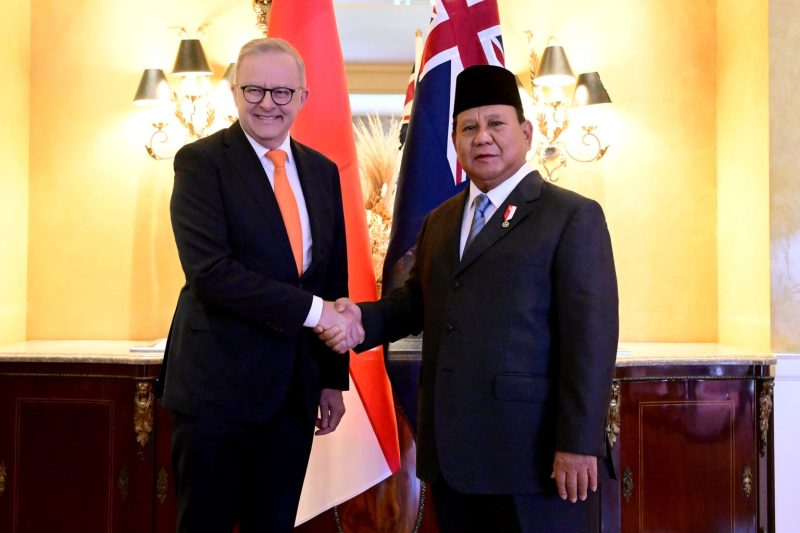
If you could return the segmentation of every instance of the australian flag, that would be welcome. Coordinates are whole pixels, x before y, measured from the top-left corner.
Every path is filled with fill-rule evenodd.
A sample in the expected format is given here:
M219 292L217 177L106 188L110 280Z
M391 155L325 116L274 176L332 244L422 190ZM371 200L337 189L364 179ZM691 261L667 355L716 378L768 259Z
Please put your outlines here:
M423 50L403 152L394 209L391 236L383 269L383 294L387 293L404 282L413 263L415 242L423 220L428 212L464 188L467 178L457 161L451 138L453 101L456 77L465 67L480 64L504 65L504 59L499 18L496 0L437 0ZM394 360L388 350L387 368L395 394L412 427L416 427L416 398L420 360Z

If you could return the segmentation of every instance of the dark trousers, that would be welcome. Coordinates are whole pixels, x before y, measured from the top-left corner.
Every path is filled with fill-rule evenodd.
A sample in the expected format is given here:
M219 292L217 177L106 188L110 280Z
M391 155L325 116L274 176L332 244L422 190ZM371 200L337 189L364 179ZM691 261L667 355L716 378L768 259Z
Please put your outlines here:
M178 502L177 533L231 533L238 521L240 533L273 533L290 532L293 528L312 443L314 423L302 410L302 402L298 396L290 394L283 407L270 421L257 423L242 423L207 420L173 411L172 458Z
M556 494L466 494L453 489L440 474L431 486L435 511L441 533L595 533L599 531L599 515L600 509L598 493L591 493L586 501L573 503L561 500Z

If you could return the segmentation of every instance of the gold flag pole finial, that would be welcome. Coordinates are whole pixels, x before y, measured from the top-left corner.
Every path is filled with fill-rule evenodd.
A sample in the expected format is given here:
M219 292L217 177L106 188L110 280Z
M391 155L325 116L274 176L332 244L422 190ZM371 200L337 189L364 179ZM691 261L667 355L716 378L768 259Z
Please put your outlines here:
M253 0L252 5L257 17L256 27L266 38L268 31L268 23L272 0Z

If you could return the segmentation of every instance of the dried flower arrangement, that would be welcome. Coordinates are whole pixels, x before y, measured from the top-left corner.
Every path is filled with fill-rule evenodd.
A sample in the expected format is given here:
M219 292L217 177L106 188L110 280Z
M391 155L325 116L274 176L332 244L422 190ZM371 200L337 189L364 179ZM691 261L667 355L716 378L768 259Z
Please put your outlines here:
M380 293L382 267L389 241L396 184L402 153L399 140L401 123L392 117L385 128L378 115L369 115L366 121L359 119L355 124L355 137L357 154L372 254L372 260Z

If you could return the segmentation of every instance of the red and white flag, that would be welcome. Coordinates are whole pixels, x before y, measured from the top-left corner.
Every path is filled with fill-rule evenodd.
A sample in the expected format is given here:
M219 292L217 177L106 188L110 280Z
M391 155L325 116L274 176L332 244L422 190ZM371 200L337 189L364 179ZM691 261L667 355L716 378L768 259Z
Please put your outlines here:
M269 36L283 38L294 46L304 58L310 95L291 130L292 137L320 151L337 163L340 172L347 237L350 297L357 302L378 299L363 200L359 177L351 114L343 60L332 0L274 0L269 21ZM382 348L362 354L352 356L350 366L351 390L344 394L347 412L335 433L315 438L296 522L301 523L330 508L359 494L397 471L401 464L392 391L385 369Z

